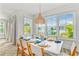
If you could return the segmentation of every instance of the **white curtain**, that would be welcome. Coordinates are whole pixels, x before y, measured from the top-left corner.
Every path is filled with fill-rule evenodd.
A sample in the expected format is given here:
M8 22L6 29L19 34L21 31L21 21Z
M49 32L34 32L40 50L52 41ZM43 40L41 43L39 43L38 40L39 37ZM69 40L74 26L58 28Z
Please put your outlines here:
M12 18L11 16L7 22L7 31L6 29L7 33L7 36L6 37L9 42L11 42L15 44L16 40L16 23L15 19L16 21L16 16L12 16Z

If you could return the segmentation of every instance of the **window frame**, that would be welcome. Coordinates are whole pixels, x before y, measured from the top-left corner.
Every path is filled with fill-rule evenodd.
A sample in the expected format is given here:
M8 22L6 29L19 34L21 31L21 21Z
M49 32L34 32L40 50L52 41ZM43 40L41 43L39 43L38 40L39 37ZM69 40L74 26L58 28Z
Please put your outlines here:
M58 18L60 20L59 18L63 15L68 14L73 14L73 38L69 40L72 40L76 39L76 12L64 12L64 13L59 15ZM65 38L61 39L58 34L58 38L62 40L67 40L69 39ZM58 28L58 32L59 34L59 30ZM58 27L59 29L59 24Z
M0 34L5 34L5 30L4 26L5 28L5 23L2 21L0 21L0 23L3 23L3 32Z
M28 34L26 35L32 35L33 30L33 20L31 18L27 17L24 16L23 19L23 35L25 35L24 32L24 23L25 19L24 19L25 17L27 21L28 18L30 23L30 19L32 21L31 25L32 23L32 26L30 26L31 28L31 32Z
M72 40L76 39L76 34L77 36L76 31L77 22L76 24L77 19L76 16L76 12L72 11L66 11L68 12L64 12L60 14L61 13L52 15L45 16L45 20L46 18L47 17L52 16L56 16L57 21L56 19L57 27L56 25L57 36L56 34L57 37L56 38L60 39L60 38L59 35L59 22L60 18L59 20L60 16L61 16L65 14L69 14L72 13L73 15L73 39L69 39ZM47 36L48 34L47 22L46 24ZM65 38L66 39L61 39L62 40L69 40Z
M45 17L45 19L46 21L50 19L46 19L47 17L54 16L56 17L56 32L57 30L57 17L58 19L57 15L49 15ZM46 23L46 27L47 33L45 33L49 36L53 36L51 35L49 35L48 32L49 31L48 28L47 22ZM57 31L55 36L57 36L58 32Z
M2 21L3 25L3 33L0 34L2 36L0 38L3 39L1 38L6 38L6 20L4 19L0 19L0 24Z

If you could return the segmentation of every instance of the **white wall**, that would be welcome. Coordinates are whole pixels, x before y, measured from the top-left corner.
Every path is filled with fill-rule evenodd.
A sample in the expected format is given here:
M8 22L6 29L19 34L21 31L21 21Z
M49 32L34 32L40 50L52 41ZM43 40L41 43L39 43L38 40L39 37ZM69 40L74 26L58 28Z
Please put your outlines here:
M78 52L79 50L79 9L76 10L77 16L76 15L77 19L77 21L76 24L77 22L76 31L77 41L76 41L78 48Z
M16 37L18 40L19 36L20 35L17 35L18 34L22 35L23 33L23 15L19 14L16 15L16 36L18 37Z

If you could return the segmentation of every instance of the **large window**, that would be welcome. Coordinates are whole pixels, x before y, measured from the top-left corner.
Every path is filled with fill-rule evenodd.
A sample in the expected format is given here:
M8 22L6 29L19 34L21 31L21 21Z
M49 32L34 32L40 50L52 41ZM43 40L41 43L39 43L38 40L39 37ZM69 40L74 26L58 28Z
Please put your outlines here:
M0 22L0 34L4 34L4 23L2 22Z
M0 21L0 38L4 38L5 36L5 23L2 21Z
M34 28L36 32L36 33L41 32L49 36L53 36L63 39L68 39L66 40L73 39L74 35L73 36L74 32L74 18L75 20L74 15L76 14L72 12L70 13L59 14L54 16L55 15L46 16L45 19L46 23L44 24L38 24L40 25L37 24L33 25L37 28ZM28 18L24 18L24 34L27 34L25 35L33 33L32 32L32 28L33 30L32 25L32 20Z
M32 33L32 20L30 18L24 17L24 35L31 35Z
M46 21L47 21L47 32L48 32L48 35L53 35L53 36L56 36L57 35L58 37L62 39L73 39L73 34L74 34L73 32L74 32L74 20L75 18L74 18L75 13L71 12L71 13L66 13L61 15L60 13L59 15L56 16L48 16L46 17ZM57 34L58 34L58 35Z
M73 25L74 17L74 13L66 13L68 14L64 14L59 17L59 36L62 38L72 39L73 37L74 23Z
M47 29L48 35L51 35L56 36L57 33L56 28L57 24L57 20L56 16L48 16L47 18L46 16L47 25Z

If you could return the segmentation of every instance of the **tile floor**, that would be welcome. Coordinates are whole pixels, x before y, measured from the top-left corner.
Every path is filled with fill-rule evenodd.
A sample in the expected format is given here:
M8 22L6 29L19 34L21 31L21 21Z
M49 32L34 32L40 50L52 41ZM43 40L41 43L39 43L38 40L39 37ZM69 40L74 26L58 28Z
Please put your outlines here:
M4 40L0 40L0 56L16 56L17 51L16 50L16 46L11 43L6 41L7 40L2 39Z

